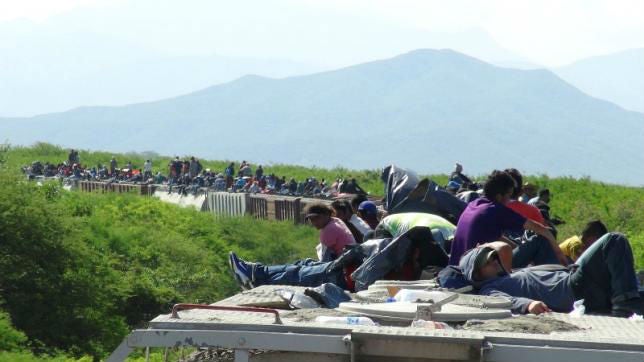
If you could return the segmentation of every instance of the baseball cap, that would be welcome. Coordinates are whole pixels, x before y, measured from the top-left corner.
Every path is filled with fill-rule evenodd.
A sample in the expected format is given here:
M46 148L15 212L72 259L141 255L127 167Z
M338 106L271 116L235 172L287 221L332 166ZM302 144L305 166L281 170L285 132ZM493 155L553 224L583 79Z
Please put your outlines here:
M375 204L371 201L364 201L360 203L358 207L358 211L364 212L366 214L370 214L374 215L377 214L377 208Z
M490 260L495 259L499 259L499 256L497 250L490 247L483 247L479 254L475 257L473 273L479 270L487 264ZM505 274L510 274L510 272L504 268L502 263L499 260L499 264L501 268ZM474 275L470 276L473 277Z
M497 253L495 249L487 247L484 247L476 258L474 264L474 270L478 270L487 264L489 260L495 258Z
M458 182L451 180L453 181L449 181L448 185L447 183L447 188L456 190L460 188L461 186Z

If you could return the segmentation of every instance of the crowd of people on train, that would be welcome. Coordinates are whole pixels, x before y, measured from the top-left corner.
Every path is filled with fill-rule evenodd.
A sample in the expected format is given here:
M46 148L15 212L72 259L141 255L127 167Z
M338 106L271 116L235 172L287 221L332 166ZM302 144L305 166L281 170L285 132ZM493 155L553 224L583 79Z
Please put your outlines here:
M57 177L81 180L114 182L163 184L185 191L189 190L196 191L205 188L215 191L241 192L329 198L342 194L367 194L359 185L355 178L350 177L346 179L339 178L330 182L325 179L318 179L312 176L298 181L293 177L289 178L266 172L262 165L258 165L254 171L251 164L246 161L242 161L238 168L232 161L225 169L218 172L204 167L198 158L192 157L182 159L177 156L167 164L167 174L160 171L154 173L152 161L148 159L141 165L134 165L130 160L120 167L116 157L112 156L109 162L92 167L82 164L77 150L71 149L67 159L57 164L46 162L35 161L30 165L23 167L23 172L31 178L40 176L49 177Z
M509 298L512 303L512 312L518 314L540 314L550 312L571 312L576 301L582 301L587 313L627 317L644 314L642 290L636 275L631 244L624 234L609 231L601 220L590 220L579 232L562 242L558 240L556 224L561 222L550 217L549 190L538 190L532 185L524 182L521 174L517 169L495 170L481 183L474 182L462 174L462 166L457 164L446 188L437 187L428 180L416 180L411 172L385 169L382 176L386 186L382 208L358 195L349 201L343 200L334 201L330 207L321 203L307 207L306 220L319 231L319 243L316 249L317 259L305 259L282 265L268 265L243 260L234 252L229 253L229 266L237 282L245 289L267 284L295 285L311 287L332 283L345 290L360 291L379 279L416 280L428 270L438 271L433 275L442 287L457 290L468 286L476 294Z
M107 164L99 164L93 168L81 163L79 154L77 150L71 149L66 160L56 164L48 162L34 161L29 165L23 167L22 170L29 178L44 177L56 177L80 180L140 183L150 182L154 180L152 172L152 162L147 159L141 167L133 165L130 160L120 167L114 155Z
M34 162L22 170L30 176L65 177L86 180L167 184L173 186L207 187L221 191L320 196L354 195L338 198L329 205L311 204L306 211L306 220L319 231L319 243L316 249L317 259L300 260L284 265L266 265L242 260L232 251L229 256L229 264L234 276L244 289L264 284L289 284L315 287L325 283L332 283L344 289L359 291L379 279L415 280L427 269L440 271L435 276L442 287L454 289L470 286L475 293L510 298L513 313L569 312L576 301L582 300L587 312L624 317L643 313L642 290L635 273L632 249L625 235L611 231L599 220L590 220L579 232L560 243L556 227L564 222L550 214L551 191L523 181L521 173L513 168L491 172L483 182L476 182L464 174L462 165L456 164L447 184L442 187L427 179L420 180L411 172L390 166L384 169L385 197L380 207L366 198L366 193L354 179L329 181L312 177L300 181L266 172L261 165L255 169L245 160L238 166L231 162L221 173L204 168L197 158L181 159L177 157L169 162L167 176L152 171L152 161L146 160L141 168L128 161L122 168L114 156L109 162L91 168L82 166L78 151L71 149L67 160L57 164Z

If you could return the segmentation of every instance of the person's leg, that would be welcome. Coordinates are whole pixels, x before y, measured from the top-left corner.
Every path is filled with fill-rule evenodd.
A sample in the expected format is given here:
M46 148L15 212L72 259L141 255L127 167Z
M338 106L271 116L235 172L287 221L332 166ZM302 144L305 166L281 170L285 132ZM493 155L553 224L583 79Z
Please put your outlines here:
M624 235L616 233L608 233L598 240L580 256L576 263L579 267L571 276L571 283L576 293L583 294L588 311L606 312L628 301L635 300L639 303L639 297L637 279L634 268L633 254L628 240Z
M412 242L412 249L418 249L418 260L412 261L413 265L417 262L420 269L430 266L444 267L448 265L449 257L445 251L434 238L435 232L428 227L415 227L407 231L406 235ZM443 238L439 231L435 234L440 234L441 239ZM413 257L413 253L408 254Z
M310 266L322 263L322 262L319 261L314 259L309 258L298 260L297 260L292 263L286 265L305 266Z
M528 238L521 238L522 243L518 243L518 247L513 250L512 268L524 268L531 264L536 265L555 264L559 264L558 260L548 240L538 235L535 235Z
M255 286L267 284L272 285L291 285L311 287L316 287L325 283L333 283L340 286L344 285L343 281L342 270L330 272L326 270L331 263L325 263L317 262L310 260L296 264L265 266L258 264L253 269L253 276L252 281Z
M419 253L420 251L418 262L421 269L430 266L440 267L442 268L447 266L449 261L449 257L443 248L436 242L432 240L433 241L422 242L417 244L419 247Z

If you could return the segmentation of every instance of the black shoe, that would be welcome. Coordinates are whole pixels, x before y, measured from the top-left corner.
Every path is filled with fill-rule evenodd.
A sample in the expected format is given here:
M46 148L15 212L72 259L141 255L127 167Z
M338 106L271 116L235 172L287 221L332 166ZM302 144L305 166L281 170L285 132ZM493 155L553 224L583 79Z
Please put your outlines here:
M641 315L644 314L644 301L639 298L633 298L622 302L614 303L612 307L612 316L617 317L627 318L635 314Z

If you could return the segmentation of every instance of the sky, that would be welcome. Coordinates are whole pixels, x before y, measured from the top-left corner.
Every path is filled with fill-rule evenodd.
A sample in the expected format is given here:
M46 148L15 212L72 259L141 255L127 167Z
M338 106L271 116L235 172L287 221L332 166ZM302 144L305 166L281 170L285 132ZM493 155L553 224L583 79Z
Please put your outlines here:
M216 54L231 56L284 59L331 67L391 56L396 53L427 46L450 46L450 41L466 50L488 41L496 47L489 57L502 61L531 63L554 68L590 56L607 54L625 49L644 47L644 0L491 0L481 1L455 0L445 1L423 0L241 0L233 1L203 0L168 1L162 0L0 0L0 41L8 42L26 32L98 34L173 56Z

